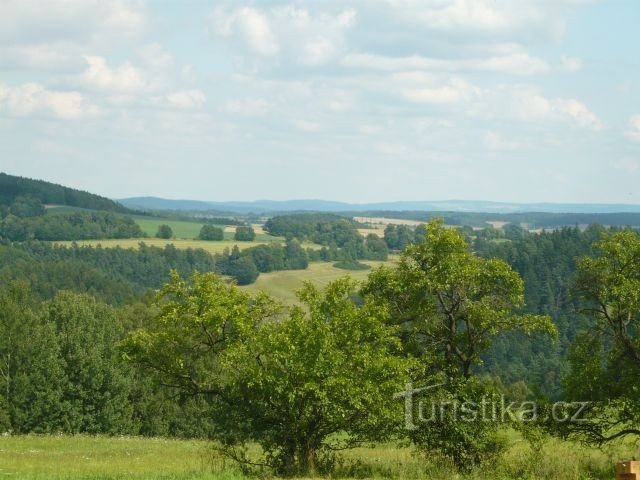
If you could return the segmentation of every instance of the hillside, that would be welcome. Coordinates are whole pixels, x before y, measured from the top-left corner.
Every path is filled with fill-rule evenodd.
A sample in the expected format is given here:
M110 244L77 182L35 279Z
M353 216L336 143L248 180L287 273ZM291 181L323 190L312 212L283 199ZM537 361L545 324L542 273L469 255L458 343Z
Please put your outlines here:
M507 214L512 213L619 213L640 212L640 205L626 204L580 204L550 203L515 203L453 200L447 201L399 201L368 203L350 203L322 200L306 199L279 201L266 200L246 201L231 201L227 202L180 199L169 199L154 197L134 197L119 199L119 202L131 208L150 210L174 210L230 212L246 214L251 213L255 214L303 211L338 212L344 213L386 211L398 212L403 211L442 212Z
M9 205L19 196L37 197L44 205L63 205L87 209L121 213L133 213L130 209L119 203L105 197L45 181L10 175L0 172L0 205Z

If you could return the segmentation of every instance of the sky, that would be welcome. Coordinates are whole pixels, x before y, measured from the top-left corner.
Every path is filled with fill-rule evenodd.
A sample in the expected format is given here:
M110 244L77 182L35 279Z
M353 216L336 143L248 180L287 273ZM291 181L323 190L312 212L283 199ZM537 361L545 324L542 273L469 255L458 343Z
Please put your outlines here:
M640 203L640 3L636 0L442 0L204 1L4 0L0 2L0 171L52 181L111 197L152 196L206 200L321 199L354 202L461 199L518 202Z

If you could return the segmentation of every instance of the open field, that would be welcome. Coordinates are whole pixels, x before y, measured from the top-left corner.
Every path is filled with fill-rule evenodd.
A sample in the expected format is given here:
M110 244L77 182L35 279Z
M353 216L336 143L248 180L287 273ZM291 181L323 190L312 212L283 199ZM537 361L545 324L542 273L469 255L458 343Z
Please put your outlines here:
M90 246L94 247L99 245L103 248L132 248L137 249L140 243L145 243L146 245L164 248L167 245L172 244L178 249L202 249L213 254L218 253L222 253L226 248L231 249L237 245L240 250L274 242L285 243L281 237L275 237L266 235L262 236L256 236L256 240L252 242L245 242L233 240L233 235L225 234L225 240L219 241L208 241L188 239L170 239L170 240L154 238L112 239L85 240L71 241L61 241L51 242L57 245L69 246L75 243L80 246ZM320 245L306 242L301 245L305 248L319 249L322 248Z
M160 224L165 224L170 226L175 237L179 239L195 239L197 238L204 223L196 221L174 220L169 218L135 215L130 216L139 224L141 229L150 237L154 237ZM252 225L256 234L256 240L260 240L264 241L275 240L281 241L281 238L271 236L265 233L261 225ZM236 228L235 226L229 226L213 225L224 229L225 233L225 239L232 239Z
M390 224L397 225L402 225L417 226L426 222L420 221L411 220L403 219L399 219L380 217L354 217L354 220L358 222L368 224L373 226L378 225L386 226Z
M91 240L75 241L80 246L96 246L100 245L104 248L113 248L117 247L124 248L132 248L137 249L142 242L149 246L164 247L169 244L173 244L177 249L198 248L213 254L223 252L225 248L233 248L236 244L241 250L263 244L270 243L265 241L241 242L233 240L213 241L174 239L169 240L153 238L141 238L139 239L113 239ZM75 242L67 241L59 241L54 244L68 246ZM272 241L278 241L278 239Z
M112 479L143 480L237 480L245 478L227 462L212 454L207 441L153 439L124 437L54 436L0 436L0 478L11 478L25 480L107 480ZM539 449L534 450L517 435L510 433L508 437L509 447L505 455L495 465L464 475L454 474L449 465L433 456L420 457L410 447L399 447L393 444L351 450L343 453L344 464L332 478L389 478L415 480L449 480L455 478L462 480L493 479L497 480L538 479L571 480L614 479L614 464L629 457L632 453L631 448L619 446L610 451L585 448L576 444L549 439Z
M144 215L125 215L132 218L140 227L145 234L150 237L154 237L160 225L165 224L170 226L176 239L197 239L204 222L195 220L191 221ZM53 205L46 205L47 210L49 215L55 215L66 214L76 212L92 212L89 210L73 207ZM256 239L265 241L276 238L269 235L264 232L262 225L256 224L252 225L256 234ZM214 225L224 229L225 233L225 239L231 240L237 226L232 226Z
M289 270L266 273L262 273L254 284L241 287L241 288L254 292L263 290L282 300L286 303L290 304L296 302L295 290L300 288L305 281L310 281L318 286L324 286L331 281L347 275L357 280L364 280L372 270L345 270L334 267L332 262L312 262L306 270ZM391 262L371 261L360 261L373 267Z

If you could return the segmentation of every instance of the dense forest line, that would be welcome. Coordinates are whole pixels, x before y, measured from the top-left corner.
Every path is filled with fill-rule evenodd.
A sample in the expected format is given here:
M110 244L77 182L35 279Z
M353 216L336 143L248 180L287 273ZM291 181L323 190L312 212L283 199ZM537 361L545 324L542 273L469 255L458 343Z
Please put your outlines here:
M63 205L93 210L98 210L122 213L133 213L130 209L108 198L83 191L44 181L10 175L0 172L0 205L9 206L19 197L28 197L38 199L42 204L51 205Z
M593 224L621 227L629 226L634 227L640 227L640 213L636 212L602 213L561 213L539 212L503 213L441 211L358 211L340 213L347 216L402 219L423 222L436 218L443 218L447 225L466 226L486 228L493 222L502 222L525 227L530 230L539 229L553 229L568 226L585 226Z

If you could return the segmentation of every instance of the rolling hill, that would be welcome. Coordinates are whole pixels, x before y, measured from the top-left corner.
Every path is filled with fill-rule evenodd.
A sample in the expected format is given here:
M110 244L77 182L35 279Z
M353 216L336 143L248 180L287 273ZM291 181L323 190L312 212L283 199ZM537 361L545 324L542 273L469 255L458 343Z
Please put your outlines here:
M10 175L0 172L0 205L9 205L19 196L37 197L43 204L69 206L92 210L97 210L120 213L134 213L129 208L115 201L105 197L45 181Z

